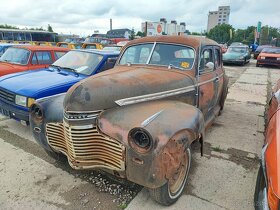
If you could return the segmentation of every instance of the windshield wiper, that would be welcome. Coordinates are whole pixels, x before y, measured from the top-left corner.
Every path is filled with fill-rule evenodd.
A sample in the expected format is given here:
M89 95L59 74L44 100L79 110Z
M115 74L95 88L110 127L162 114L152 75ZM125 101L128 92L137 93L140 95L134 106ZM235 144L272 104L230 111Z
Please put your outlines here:
M72 71L72 72L77 73L78 73L75 69L68 67L61 67L61 68Z
M61 67L57 65L50 65L50 67L54 67L59 71L61 71Z

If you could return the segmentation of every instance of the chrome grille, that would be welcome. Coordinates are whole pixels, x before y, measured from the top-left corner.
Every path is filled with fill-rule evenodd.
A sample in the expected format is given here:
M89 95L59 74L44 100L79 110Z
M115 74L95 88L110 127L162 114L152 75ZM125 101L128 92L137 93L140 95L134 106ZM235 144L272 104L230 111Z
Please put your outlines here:
M72 112L66 111L68 112L64 112L64 118L68 120L80 120L91 119L95 119L101 112L101 110L97 110L99 111L91 111L80 113L82 112Z
M122 171L125 169L124 158L124 147L117 141L101 134L98 130L96 126L91 125L79 126L70 126L65 122L63 123L48 123L46 126L46 132L48 141L51 147L55 150L59 151L63 153L68 157L68 161L70 165L74 168L80 169L99 168L106 168L111 170L115 170Z
M14 102L14 99L15 95L14 94L9 92L4 89L1 88L0 91L0 99L4 100L5 101Z

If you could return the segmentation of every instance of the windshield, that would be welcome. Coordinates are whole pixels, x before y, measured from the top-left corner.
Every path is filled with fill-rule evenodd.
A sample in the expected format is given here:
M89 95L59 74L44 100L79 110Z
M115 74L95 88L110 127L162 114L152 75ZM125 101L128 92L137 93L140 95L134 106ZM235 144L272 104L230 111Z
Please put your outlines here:
M227 51L227 52L232 53L245 53L246 51L247 50L243 47L229 47Z
M280 48L264 48L262 51L262 53L269 53L276 54L280 54Z
M58 66L62 68L69 69L71 69L76 72L82 74L87 75L91 75L94 71L100 62L103 58L103 56L101 55L96 54L87 52L79 51L70 51L53 63L53 66Z
M30 56L30 51L25 49L19 48L17 48L9 47L1 57L0 60L1 61L7 62L15 64L26 65Z
M184 70L191 69L194 62L195 53L192 48L180 45L167 44L157 43L153 49L154 43L150 43L148 44L143 44L131 46L127 48L123 54L119 64L123 65L128 63L133 64L147 64L165 66L170 66Z

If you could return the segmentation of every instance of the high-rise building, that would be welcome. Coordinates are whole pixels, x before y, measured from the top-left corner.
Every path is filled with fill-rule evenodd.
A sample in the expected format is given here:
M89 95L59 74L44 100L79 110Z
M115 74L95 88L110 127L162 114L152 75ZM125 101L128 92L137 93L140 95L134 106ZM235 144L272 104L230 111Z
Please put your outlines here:
M208 32L217 25L223 24L224 23L228 24L229 23L230 7L231 6L219 6L218 9L218 11L209 11L208 17L207 32Z

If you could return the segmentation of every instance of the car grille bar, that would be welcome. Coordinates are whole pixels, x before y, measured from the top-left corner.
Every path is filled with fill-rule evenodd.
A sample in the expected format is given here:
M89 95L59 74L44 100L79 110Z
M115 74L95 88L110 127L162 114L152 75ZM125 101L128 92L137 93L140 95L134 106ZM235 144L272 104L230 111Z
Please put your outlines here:
M46 128L46 132L49 145L55 150L63 153L68 157L68 161L71 166L76 169L106 168L111 170L124 171L125 169L124 156L125 152L124 146L117 141L106 136L99 132L96 126L92 125L76 126L69 126L65 121L62 123L47 123Z
M1 88L0 91L0 99L4 100L5 101L14 102L15 95L14 94L7 91Z

